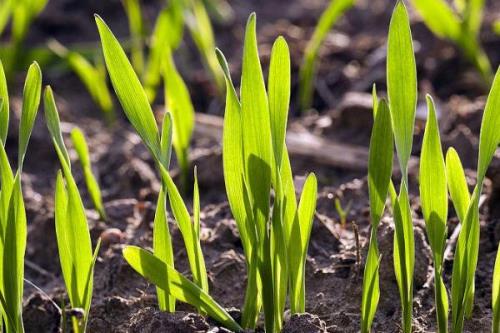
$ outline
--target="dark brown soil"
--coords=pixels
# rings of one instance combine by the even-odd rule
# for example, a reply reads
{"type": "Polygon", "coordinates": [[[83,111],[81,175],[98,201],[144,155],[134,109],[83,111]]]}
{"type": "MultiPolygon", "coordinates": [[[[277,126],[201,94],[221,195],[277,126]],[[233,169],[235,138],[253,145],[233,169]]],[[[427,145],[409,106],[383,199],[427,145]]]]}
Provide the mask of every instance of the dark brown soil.
{"type": "MultiPolygon", "coordinates": [[[[89,208],[88,215],[93,241],[107,233],[95,270],[94,294],[88,332],[227,332],[211,320],[196,314],[190,306],[179,303],[178,312],[171,314],[159,312],[156,305],[155,288],[133,271],[122,258],[121,251],[125,244],[134,244],[149,248],[152,243],[152,224],[159,181],[153,162],[140,140],[122,116],[113,127],[106,126],[101,115],[76,77],[48,63],[44,69],[44,82],[53,86],[60,110],[65,134],[73,126],[80,126],[88,137],[95,170],[102,188],[109,222],[99,221],[97,213],[89,208]]],[[[308,171],[316,171],[320,184],[317,213],[313,228],[306,267],[307,315],[287,316],[283,332],[359,332],[362,274],[369,233],[369,224],[366,173],[317,164],[292,156],[292,162],[298,185],[308,171]],[[342,225],[334,206],[334,197],[345,205],[352,203],[346,225],[342,225]],[[359,229],[359,247],[354,233],[353,224],[359,229]]],[[[290,126],[303,128],[337,142],[367,146],[371,128],[371,87],[374,82],[382,95],[385,88],[385,41],[393,0],[363,0],[344,17],[330,35],[321,51],[314,106],[318,111],[299,118],[296,102],[292,101],[290,126]]],[[[23,181],[29,225],[26,278],[39,289],[27,283],[25,290],[24,319],[26,332],[60,332],[60,314],[57,307],[68,302],[60,272],[53,222],[53,192],[58,163],[43,120],[39,117],[30,145],[23,181]]],[[[412,28],[415,41],[420,94],[432,93],[438,103],[443,145],[456,147],[466,167],[474,169],[476,165],[479,128],[487,91],[476,72],[450,43],[436,39],[412,12],[412,28]]],[[[191,153],[192,163],[198,165],[202,204],[202,245],[210,278],[210,290],[213,297],[238,317],[245,289],[245,265],[241,243],[226,199],[221,169],[220,142],[203,137],[195,137],[191,153]]],[[[267,67],[271,43],[281,33],[290,44],[293,69],[293,97],[297,89],[297,72],[303,50],[326,0],[253,0],[235,0],[230,2],[235,13],[233,21],[216,24],[217,43],[228,57],[235,78],[239,77],[243,31],[246,18],[251,11],[257,11],[260,48],[264,68],[267,67]]],[[[40,45],[53,36],[65,44],[84,43],[97,46],[98,37],[92,14],[98,12],[119,36],[127,37],[127,23],[119,0],[105,1],[50,0],[47,8],[36,22],[28,38],[28,45],[40,45]]],[[[490,330],[491,277],[500,231],[500,161],[498,153],[488,173],[487,198],[482,208],[480,253],[476,281],[476,302],[473,317],[466,325],[467,332],[486,332],[490,330]]],[[[414,197],[417,193],[416,174],[412,174],[410,188],[413,195],[416,246],[414,332],[432,332],[436,330],[433,303],[432,266],[418,202],[414,197]]],[[[400,302],[392,265],[392,220],[385,216],[378,234],[382,256],[380,302],[374,325],[376,332],[398,332],[400,328],[400,302]]],[[[187,80],[198,112],[222,115],[223,105],[202,66],[192,42],[187,37],[177,56],[180,69],[187,80]]],[[[500,63],[500,39],[489,30],[491,22],[500,15],[500,3],[490,0],[481,38],[494,67],[500,63]]],[[[169,221],[174,243],[176,268],[190,276],[182,240],[174,221],[169,221]]],[[[422,97],[418,109],[414,154],[418,157],[426,106],[422,97]]],[[[153,20],[162,1],[143,1],[146,15],[153,20]]],[[[87,207],[91,207],[78,164],[74,168],[87,207]]],[[[15,159],[16,130],[12,129],[7,146],[10,156],[15,159]]],[[[20,96],[23,73],[18,73],[11,89],[14,95],[20,96]]],[[[451,256],[445,262],[445,275],[448,288],[451,274],[451,256]]],[[[13,98],[14,114],[19,114],[20,98],[13,98]]],[[[450,217],[450,235],[457,223],[455,217],[450,217]]]]}

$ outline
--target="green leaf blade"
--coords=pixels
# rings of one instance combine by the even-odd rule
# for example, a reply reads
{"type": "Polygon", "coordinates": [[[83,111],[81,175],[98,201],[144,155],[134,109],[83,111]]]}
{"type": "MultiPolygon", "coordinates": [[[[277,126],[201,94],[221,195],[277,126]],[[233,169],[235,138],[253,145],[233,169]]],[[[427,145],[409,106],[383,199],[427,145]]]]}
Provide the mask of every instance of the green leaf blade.
{"type": "Polygon", "coordinates": [[[459,157],[455,149],[453,148],[449,148],[446,155],[446,176],[448,180],[449,193],[457,215],[461,223],[463,223],[470,203],[470,195],[463,167],[459,157]]]}
{"type": "Polygon", "coordinates": [[[93,204],[102,219],[105,220],[107,219],[106,214],[103,203],[101,191],[98,183],[93,173],[90,158],[88,147],[83,132],[79,128],[75,127],[71,132],[71,138],[79,159],[81,163],[84,173],[85,182],[93,204]]]}
{"type": "Polygon", "coordinates": [[[160,142],[157,124],[146,94],[124,51],[118,41],[104,21],[97,15],[95,17],[101,39],[102,47],[106,65],[110,76],[113,87],[127,117],[134,127],[154,157],[159,158],[160,154],[160,142]]]}
{"type": "Polygon", "coordinates": [[[296,219],[292,228],[291,236],[289,246],[290,278],[290,304],[292,313],[301,313],[305,312],[305,265],[309,241],[313,223],[316,206],[317,192],[317,181],[315,176],[312,172],[308,176],[304,185],[298,207],[296,219]]]}
{"type": "Polygon", "coordinates": [[[171,113],[173,124],[173,145],[182,174],[184,189],[187,185],[187,181],[189,172],[189,147],[193,132],[195,111],[188,89],[180,74],[177,70],[171,52],[166,53],[164,63],[164,74],[166,107],[167,111],[171,113]]]}
{"type": "MultiPolygon", "coordinates": [[[[155,256],[159,259],[174,268],[174,256],[171,237],[168,225],[168,221],[166,211],[166,197],[164,188],[162,187],[159,194],[155,213],[153,233],[153,251],[155,256]]],[[[175,312],[175,297],[171,296],[164,290],[158,287],[157,288],[157,294],[159,306],[161,311],[175,312]]],[[[164,278],[168,280],[168,275],[164,278]]]]}
{"type": "Polygon", "coordinates": [[[492,332],[497,333],[500,331],[500,243],[499,245],[496,258],[493,275],[492,288],[492,307],[493,311],[492,332]]]}
{"type": "Polygon", "coordinates": [[[174,269],[148,252],[137,247],[131,246],[127,246],[123,251],[123,255],[127,261],[136,271],[159,287],[165,290],[170,294],[181,301],[192,305],[200,309],[204,309],[211,317],[230,329],[238,332],[243,330],[226,311],[218,304],[204,291],[187,279],[174,269]],[[169,280],[163,277],[169,275],[169,280]]]}
{"type": "Polygon", "coordinates": [[[422,148],[420,167],[420,195],[423,214],[432,250],[434,255],[434,259],[438,261],[435,265],[439,268],[441,264],[444,243],[443,242],[446,232],[446,224],[448,212],[448,196],[445,164],[442,151],[441,142],[434,103],[431,97],[427,96],[428,113],[422,148]]]}
{"type": "Polygon", "coordinates": [[[25,155],[38,110],[41,95],[42,75],[40,68],[36,62],[30,66],[27,75],[23,92],[23,103],[20,123],[19,136],[19,162],[18,160],[19,169],[22,169],[25,155]]]}
{"type": "Polygon", "coordinates": [[[3,288],[2,293],[7,306],[4,310],[8,317],[14,321],[14,327],[7,327],[7,331],[20,332],[23,330],[22,317],[22,307],[24,276],[24,259],[26,247],[27,231],[27,226],[26,215],[22,193],[20,175],[18,172],[15,178],[13,187],[10,198],[5,233],[5,239],[3,247],[3,288]]]}
{"type": "Polygon", "coordinates": [[[268,100],[258,53],[256,34],[256,14],[251,14],[248,20],[246,29],[243,56],[243,63],[241,87],[241,103],[242,125],[243,145],[245,173],[253,203],[256,208],[255,220],[261,240],[264,238],[265,224],[268,219],[270,204],[272,145],[268,100]]]}
{"type": "Polygon", "coordinates": [[[313,34],[306,47],[303,62],[300,68],[299,77],[300,106],[302,111],[305,111],[311,107],[313,95],[313,85],[317,58],[320,47],[332,27],[345,12],[354,5],[355,1],[353,0],[331,0],[327,8],[321,16],[313,34]]]}
{"type": "Polygon", "coordinates": [[[447,38],[456,41],[458,40],[461,33],[461,23],[459,18],[450,6],[444,0],[412,0],[413,5],[417,10],[426,24],[433,33],[442,38],[447,38]]]}
{"type": "Polygon", "coordinates": [[[371,221],[374,228],[376,228],[382,216],[388,194],[389,184],[391,180],[393,160],[393,137],[390,113],[389,108],[385,100],[381,100],[378,106],[370,141],[369,157],[368,176],[371,221]]]}
{"type": "Polygon", "coordinates": [[[408,13],[402,1],[398,1],[394,10],[390,23],[387,47],[387,87],[394,134],[400,167],[403,175],[406,177],[408,161],[411,155],[417,96],[417,88],[416,67],[408,13]]]}
{"type": "Polygon", "coordinates": [[[46,86],[44,93],[44,107],[46,122],[53,142],[56,147],[56,151],[61,154],[64,161],[67,166],[70,166],[70,159],[62,137],[60,126],[60,121],[54,97],[53,92],[50,86],[46,86]]]}
{"type": "Polygon", "coordinates": [[[365,267],[363,279],[363,290],[361,308],[361,333],[369,333],[375,316],[380,296],[379,275],[379,267],[381,256],[380,258],[376,237],[376,233],[372,230],[370,241],[365,267]]]}
{"type": "Polygon", "coordinates": [[[174,182],[166,170],[160,165],[162,180],[167,191],[171,209],[177,223],[182,234],[188,256],[190,267],[193,275],[193,279],[198,286],[205,291],[208,292],[208,279],[206,271],[205,263],[199,239],[197,239],[193,224],[191,218],[182,198],[174,182]]]}
{"type": "Polygon", "coordinates": [[[6,78],[3,65],[0,60],[0,98],[2,102],[0,109],[0,139],[4,146],[7,138],[9,123],[9,98],[6,78]]]}
{"type": "Polygon", "coordinates": [[[243,182],[244,170],[244,164],[242,134],[241,106],[231,79],[227,62],[224,56],[220,50],[216,50],[220,65],[225,75],[226,85],[226,102],[224,114],[224,120],[222,144],[223,154],[223,169],[226,192],[230,207],[239,229],[242,242],[245,253],[249,253],[251,245],[246,227],[247,219],[247,213],[244,201],[244,186],[243,182]]]}
{"type": "Polygon", "coordinates": [[[478,173],[478,183],[482,183],[483,180],[486,174],[487,169],[500,142],[500,131],[498,130],[500,127],[500,107],[500,67],[497,72],[488,96],[482,120],[480,133],[479,148],[478,173]]]}
{"type": "Polygon", "coordinates": [[[275,42],[272,49],[268,82],[269,104],[269,108],[271,123],[271,131],[276,165],[278,169],[281,167],[281,162],[283,154],[283,149],[285,142],[287,120],[290,98],[290,80],[291,76],[290,55],[287,43],[283,37],[278,37],[275,42]]]}

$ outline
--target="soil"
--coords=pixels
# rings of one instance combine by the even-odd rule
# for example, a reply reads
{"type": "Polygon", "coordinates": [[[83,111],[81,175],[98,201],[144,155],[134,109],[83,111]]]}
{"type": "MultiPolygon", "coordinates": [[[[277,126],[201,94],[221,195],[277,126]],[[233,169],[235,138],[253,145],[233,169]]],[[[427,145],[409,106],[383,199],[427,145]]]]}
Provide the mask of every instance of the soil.
{"type": "MultiPolygon", "coordinates": [[[[211,320],[198,314],[189,305],[179,304],[177,313],[158,312],[154,288],[130,268],[120,253],[126,243],[150,248],[152,243],[152,224],[159,181],[151,157],[122,115],[114,126],[108,126],[75,75],[48,63],[44,68],[44,83],[53,85],[66,135],[73,126],[80,126],[88,138],[94,168],[102,188],[109,221],[100,221],[90,202],[78,163],[74,169],[86,205],[93,243],[101,236],[106,237],[95,268],[94,294],[88,332],[229,332],[211,320]]],[[[286,316],[283,332],[355,332],[359,331],[362,275],[370,226],[365,172],[316,164],[292,155],[292,162],[297,184],[301,183],[306,172],[315,171],[319,180],[319,196],[306,265],[307,314],[286,316]],[[342,225],[334,206],[335,197],[345,206],[351,203],[346,225],[342,225]],[[360,233],[357,242],[354,224],[360,233]]],[[[315,111],[301,117],[293,99],[291,107],[290,127],[300,127],[337,142],[367,147],[372,124],[370,92],[373,82],[381,93],[385,90],[385,50],[386,36],[393,0],[363,0],[343,17],[330,34],[321,50],[314,102],[315,111]]],[[[54,230],[53,195],[58,162],[40,112],[28,153],[23,181],[29,225],[25,273],[28,282],[25,288],[24,319],[26,332],[61,332],[59,305],[68,303],[60,270],[54,230]]],[[[466,168],[473,170],[476,166],[479,129],[487,91],[474,69],[451,44],[433,36],[411,10],[419,83],[419,98],[414,154],[419,156],[425,113],[424,93],[432,93],[438,104],[442,138],[445,147],[455,146],[466,168]]],[[[220,142],[204,137],[194,137],[191,153],[192,165],[198,165],[202,205],[202,245],[209,274],[211,295],[237,317],[243,301],[246,271],[241,242],[226,199],[221,169],[220,142]]],[[[260,48],[263,67],[267,68],[272,41],[281,33],[290,44],[293,70],[292,96],[297,96],[297,72],[305,45],[326,2],[322,0],[235,0],[230,2],[235,15],[229,22],[215,22],[217,44],[226,53],[234,76],[239,78],[244,24],[250,11],[257,11],[260,48]]],[[[92,14],[99,13],[120,37],[127,37],[127,23],[119,0],[105,1],[50,0],[46,9],[36,21],[26,43],[41,46],[51,37],[68,45],[81,44],[97,48],[98,37],[92,14]]],[[[473,319],[466,321],[465,332],[490,332],[491,277],[500,233],[500,157],[498,152],[489,170],[485,191],[486,200],[481,210],[481,236],[473,319]]],[[[432,332],[436,330],[433,302],[432,266],[417,194],[417,175],[412,172],[410,187],[414,212],[416,246],[414,332],[432,332]]],[[[398,332],[400,328],[400,302],[392,265],[392,220],[386,215],[380,227],[379,240],[382,257],[380,302],[373,329],[378,332],[398,332]]],[[[198,112],[223,115],[223,104],[202,65],[191,40],[187,37],[177,56],[178,65],[188,84],[198,112]]],[[[489,0],[481,39],[495,69],[500,62],[500,38],[490,31],[491,22],[500,16],[500,2],[489,0]]],[[[16,155],[17,126],[23,77],[23,71],[14,77],[12,87],[14,114],[6,149],[14,162],[16,155]]],[[[174,242],[176,268],[190,276],[181,236],[174,220],[169,222],[174,242]]],[[[143,1],[144,12],[152,23],[163,1],[143,1]]],[[[445,281],[450,286],[452,260],[452,254],[445,261],[445,281]]],[[[451,204],[450,236],[457,224],[451,204]]],[[[472,186],[475,173],[468,171],[472,186]]],[[[161,109],[161,99],[155,103],[161,109]]]]}

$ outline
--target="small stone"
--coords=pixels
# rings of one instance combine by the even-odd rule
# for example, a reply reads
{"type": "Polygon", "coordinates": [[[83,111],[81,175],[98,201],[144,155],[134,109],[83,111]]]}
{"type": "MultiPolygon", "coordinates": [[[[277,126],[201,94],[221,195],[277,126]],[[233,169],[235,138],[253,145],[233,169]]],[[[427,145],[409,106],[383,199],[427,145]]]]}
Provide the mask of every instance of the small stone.
{"type": "Polygon", "coordinates": [[[109,246],[109,245],[121,243],[124,238],[124,234],[123,233],[120,229],[116,228],[108,228],[102,232],[100,236],[101,240],[103,246],[109,246]]]}

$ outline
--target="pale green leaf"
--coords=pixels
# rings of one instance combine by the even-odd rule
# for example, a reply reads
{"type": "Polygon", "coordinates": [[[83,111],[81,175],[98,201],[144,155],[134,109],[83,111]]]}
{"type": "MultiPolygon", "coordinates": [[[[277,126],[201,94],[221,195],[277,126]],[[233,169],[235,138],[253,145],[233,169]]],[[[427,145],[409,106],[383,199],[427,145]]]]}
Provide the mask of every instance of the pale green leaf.
{"type": "Polygon", "coordinates": [[[328,7],[322,14],[314,31],[313,35],[307,44],[299,75],[300,107],[304,111],[311,107],[313,94],[313,83],[317,58],[320,47],[332,27],[345,12],[354,5],[355,1],[353,0],[331,0],[328,7]]]}
{"type": "Polygon", "coordinates": [[[182,198],[175,184],[167,171],[160,164],[160,169],[164,185],[168,196],[171,209],[183,237],[194,282],[208,293],[208,279],[203,255],[199,239],[196,240],[194,228],[191,218],[182,198]]]}
{"type": "Polygon", "coordinates": [[[161,146],[161,157],[160,161],[167,171],[170,165],[172,146],[172,117],[170,113],[166,112],[165,111],[162,126],[161,138],[160,142],[161,146]]]}
{"type": "Polygon", "coordinates": [[[485,4],[485,0],[467,0],[466,4],[464,12],[463,11],[464,16],[463,20],[468,30],[472,32],[472,34],[477,35],[481,27],[483,16],[483,11],[485,4]]]}
{"type": "Polygon", "coordinates": [[[459,157],[455,149],[451,147],[448,150],[446,156],[446,176],[448,180],[448,185],[450,196],[454,206],[457,215],[460,221],[463,223],[470,201],[470,195],[467,184],[463,167],[459,157]]]}
{"type": "Polygon", "coordinates": [[[413,301],[413,281],[415,250],[413,224],[407,188],[404,181],[401,186],[400,193],[395,203],[394,210],[394,222],[395,226],[394,239],[394,264],[396,279],[398,283],[402,308],[402,313],[403,331],[408,333],[411,332],[412,323],[413,301]]]}
{"type": "Polygon", "coordinates": [[[365,265],[363,280],[363,289],[361,311],[361,333],[370,333],[371,328],[378,304],[380,296],[379,275],[379,266],[381,257],[379,254],[375,229],[372,229],[369,248],[365,265]]]}
{"type": "Polygon", "coordinates": [[[199,188],[198,181],[197,168],[195,165],[194,172],[194,178],[193,199],[193,223],[194,237],[199,243],[200,239],[200,200],[199,188]]]}
{"type": "Polygon", "coordinates": [[[92,168],[87,144],[83,132],[79,128],[75,127],[71,132],[71,138],[84,172],[85,182],[93,204],[102,219],[106,221],[106,215],[102,199],[101,191],[98,183],[92,171],[92,168]]]}
{"type": "MultiPolygon", "coordinates": [[[[0,197],[0,247],[5,237],[4,233],[5,231],[5,225],[7,220],[8,208],[9,203],[11,194],[12,187],[14,183],[14,175],[4,146],[0,144],[0,187],[1,185],[0,197]]],[[[1,259],[0,264],[1,266],[1,259]]]]}
{"type": "Polygon", "coordinates": [[[421,204],[429,241],[433,254],[435,274],[434,282],[435,286],[435,296],[437,320],[439,332],[447,332],[448,304],[446,289],[442,281],[441,272],[442,263],[447,231],[446,224],[448,212],[448,198],[446,169],[442,150],[436,111],[432,98],[428,94],[427,99],[428,114],[424,135],[420,160],[420,170],[419,179],[421,204]]]}
{"type": "Polygon", "coordinates": [[[14,327],[6,326],[6,331],[11,332],[23,332],[22,315],[22,307],[24,276],[24,259],[26,247],[27,231],[27,227],[26,214],[22,194],[20,174],[17,172],[14,182],[10,198],[7,219],[5,227],[5,238],[3,248],[3,268],[3,287],[2,291],[7,306],[4,310],[8,317],[12,318],[15,322],[14,327]]]}
{"type": "Polygon", "coordinates": [[[492,307],[493,311],[492,332],[497,333],[500,331],[500,244],[499,244],[496,257],[493,275],[492,286],[492,307]]]}
{"type": "MultiPolygon", "coordinates": [[[[373,227],[376,228],[382,216],[384,209],[392,173],[393,157],[393,136],[391,124],[391,120],[389,108],[385,100],[381,100],[378,105],[375,119],[370,141],[368,171],[368,180],[370,207],[371,222],[373,227]]],[[[378,260],[376,255],[374,260],[378,260]]]]}
{"type": "Polygon", "coordinates": [[[436,265],[440,266],[444,249],[443,238],[446,233],[446,224],[448,212],[448,197],[446,173],[435,107],[432,99],[428,94],[427,99],[428,114],[422,146],[422,150],[420,160],[420,170],[419,179],[421,204],[427,232],[436,265]]]}
{"type": "Polygon", "coordinates": [[[127,117],[155,158],[159,159],[160,153],[160,141],[157,124],[152,110],[143,88],[126,55],[118,41],[104,21],[97,15],[95,17],[101,39],[102,47],[106,65],[113,87],[127,117]]]}
{"type": "Polygon", "coordinates": [[[474,290],[474,273],[476,268],[478,256],[479,236],[479,203],[480,189],[479,184],[475,187],[468,209],[462,224],[455,251],[453,266],[451,290],[452,308],[452,331],[457,332],[462,331],[465,316],[467,312],[473,304],[474,290]]]}
{"type": "Polygon", "coordinates": [[[294,180],[290,163],[289,155],[285,144],[283,151],[283,155],[281,168],[280,172],[282,188],[284,197],[284,223],[286,239],[286,243],[290,245],[290,239],[293,225],[296,219],[297,203],[294,180]]]}
{"type": "Polygon", "coordinates": [[[59,177],[56,192],[56,208],[63,210],[55,213],[59,253],[65,282],[69,298],[73,307],[87,309],[88,291],[87,292],[89,274],[93,260],[93,255],[90,235],[84,208],[76,183],[72,175],[70,162],[62,138],[57,110],[50,87],[45,90],[45,109],[48,127],[57,153],[60,161],[65,182],[59,177]]]}
{"type": "Polygon", "coordinates": [[[85,137],[81,129],[77,127],[74,127],[71,132],[71,139],[75,150],[81,163],[83,168],[90,167],[91,163],[90,159],[89,152],[85,137]]]}
{"type": "Polygon", "coordinates": [[[495,76],[486,104],[482,120],[480,135],[479,148],[478,173],[478,183],[482,183],[483,180],[486,174],[487,169],[500,142],[500,119],[500,67],[495,76]]]}
{"type": "Polygon", "coordinates": [[[0,109],[0,140],[4,146],[7,138],[9,123],[9,99],[6,78],[3,65],[0,60],[0,98],[2,102],[0,109]]]}
{"type": "Polygon", "coordinates": [[[86,332],[87,325],[90,312],[91,303],[92,299],[94,282],[94,270],[101,245],[101,237],[98,240],[92,256],[92,261],[87,274],[86,285],[85,290],[83,296],[84,304],[84,308],[85,312],[83,321],[80,321],[80,327],[82,327],[82,332],[86,332]]]}
{"type": "Polygon", "coordinates": [[[134,68],[138,73],[142,73],[144,66],[143,43],[143,34],[144,26],[143,22],[141,9],[139,0],[122,0],[126,14],[128,19],[129,27],[131,38],[131,58],[134,68]]]}
{"type": "MultiPolygon", "coordinates": [[[[153,236],[153,251],[155,256],[159,259],[174,268],[174,256],[171,237],[168,225],[168,222],[166,210],[166,197],[164,189],[162,185],[158,198],[154,221],[153,236]]],[[[173,312],[175,311],[175,298],[162,289],[157,286],[157,296],[160,310],[164,311],[173,312]]],[[[168,280],[169,276],[167,274],[163,279],[168,280]]]]}
{"type": "Polygon", "coordinates": [[[184,178],[183,186],[185,186],[187,181],[189,169],[189,160],[188,151],[194,127],[194,118],[195,112],[187,86],[177,70],[172,56],[170,52],[166,52],[164,62],[164,70],[163,74],[165,86],[165,90],[166,110],[171,113],[173,124],[173,138],[172,142],[177,158],[178,163],[184,178]]]}
{"type": "Polygon", "coordinates": [[[279,37],[275,42],[272,48],[268,82],[269,108],[271,123],[271,130],[274,154],[277,168],[281,169],[281,162],[283,154],[283,148],[285,143],[285,139],[287,120],[290,98],[290,77],[291,79],[290,55],[287,43],[283,37],[279,37]]]}
{"type": "Polygon", "coordinates": [[[110,92],[107,85],[107,81],[106,72],[101,71],[99,67],[91,64],[84,56],[77,52],[69,50],[55,39],[48,42],[48,47],[56,54],[67,62],[69,66],[79,78],[89,93],[93,100],[105,114],[108,120],[113,120],[114,116],[113,109],[113,104],[110,92]]]}
{"type": "Polygon", "coordinates": [[[217,86],[221,92],[223,91],[224,81],[223,76],[218,65],[218,61],[214,51],[216,45],[212,25],[203,1],[195,0],[187,0],[184,12],[185,23],[189,30],[192,38],[202,57],[205,66],[210,72],[217,86]]]}
{"type": "Polygon", "coordinates": [[[22,109],[19,132],[19,139],[18,166],[21,171],[22,169],[24,159],[31,134],[34,124],[40,102],[42,79],[42,74],[38,65],[35,61],[29,68],[24,87],[23,94],[23,102],[22,109]]]}
{"type": "Polygon", "coordinates": [[[392,15],[389,30],[387,46],[387,87],[394,134],[400,167],[402,173],[406,178],[407,170],[407,165],[411,155],[416,107],[417,95],[417,90],[416,67],[408,14],[402,1],[398,1],[392,15]]]}
{"type": "Polygon", "coordinates": [[[297,313],[301,313],[305,312],[305,265],[308,246],[314,218],[314,213],[316,208],[317,188],[317,181],[315,176],[312,172],[307,178],[303,188],[299,204],[297,210],[297,217],[293,226],[289,246],[290,280],[290,300],[292,312],[297,313]]]}
{"type": "MultiPolygon", "coordinates": [[[[150,102],[154,100],[156,95],[156,91],[160,82],[162,67],[166,57],[169,56],[171,45],[168,44],[169,39],[177,37],[171,37],[171,28],[176,26],[171,21],[171,11],[169,8],[165,8],[159,14],[151,37],[150,46],[150,50],[146,68],[143,78],[146,93],[150,102]]],[[[174,3],[179,1],[172,1],[171,7],[174,3]]]]}
{"type": "Polygon", "coordinates": [[[253,12],[249,17],[246,28],[243,57],[241,88],[241,112],[245,176],[251,195],[251,199],[256,211],[255,217],[259,236],[262,240],[265,229],[265,224],[268,219],[270,202],[272,143],[268,101],[257,48],[256,29],[256,16],[253,12]]]}
{"type": "Polygon", "coordinates": [[[241,107],[233,84],[230,75],[227,63],[225,58],[221,51],[217,49],[216,52],[222,69],[225,75],[226,85],[226,102],[224,116],[223,136],[222,140],[223,158],[223,169],[226,192],[233,216],[237,224],[245,253],[250,253],[252,244],[249,240],[249,234],[246,226],[248,217],[244,202],[244,186],[243,181],[244,169],[242,131],[241,107]]]}
{"type": "Polygon", "coordinates": [[[461,33],[461,20],[445,0],[411,0],[414,6],[422,17],[425,23],[433,33],[440,37],[457,41],[461,33]]]}
{"type": "Polygon", "coordinates": [[[46,86],[44,93],[44,106],[46,123],[55,146],[58,148],[56,150],[58,154],[61,153],[64,160],[67,165],[70,166],[70,162],[69,155],[63,141],[62,135],[60,127],[60,122],[55,101],[52,90],[50,86],[46,86]]]}
{"type": "MultiPolygon", "coordinates": [[[[54,212],[55,216],[55,228],[61,268],[66,286],[72,286],[77,282],[73,282],[74,278],[72,271],[73,271],[73,255],[70,249],[69,237],[66,232],[64,225],[67,214],[67,210],[68,198],[63,176],[61,171],[58,171],[56,183],[55,198],[54,202],[55,202],[54,212]]],[[[76,294],[68,290],[68,295],[72,304],[77,304],[78,302],[76,294]]]]}

